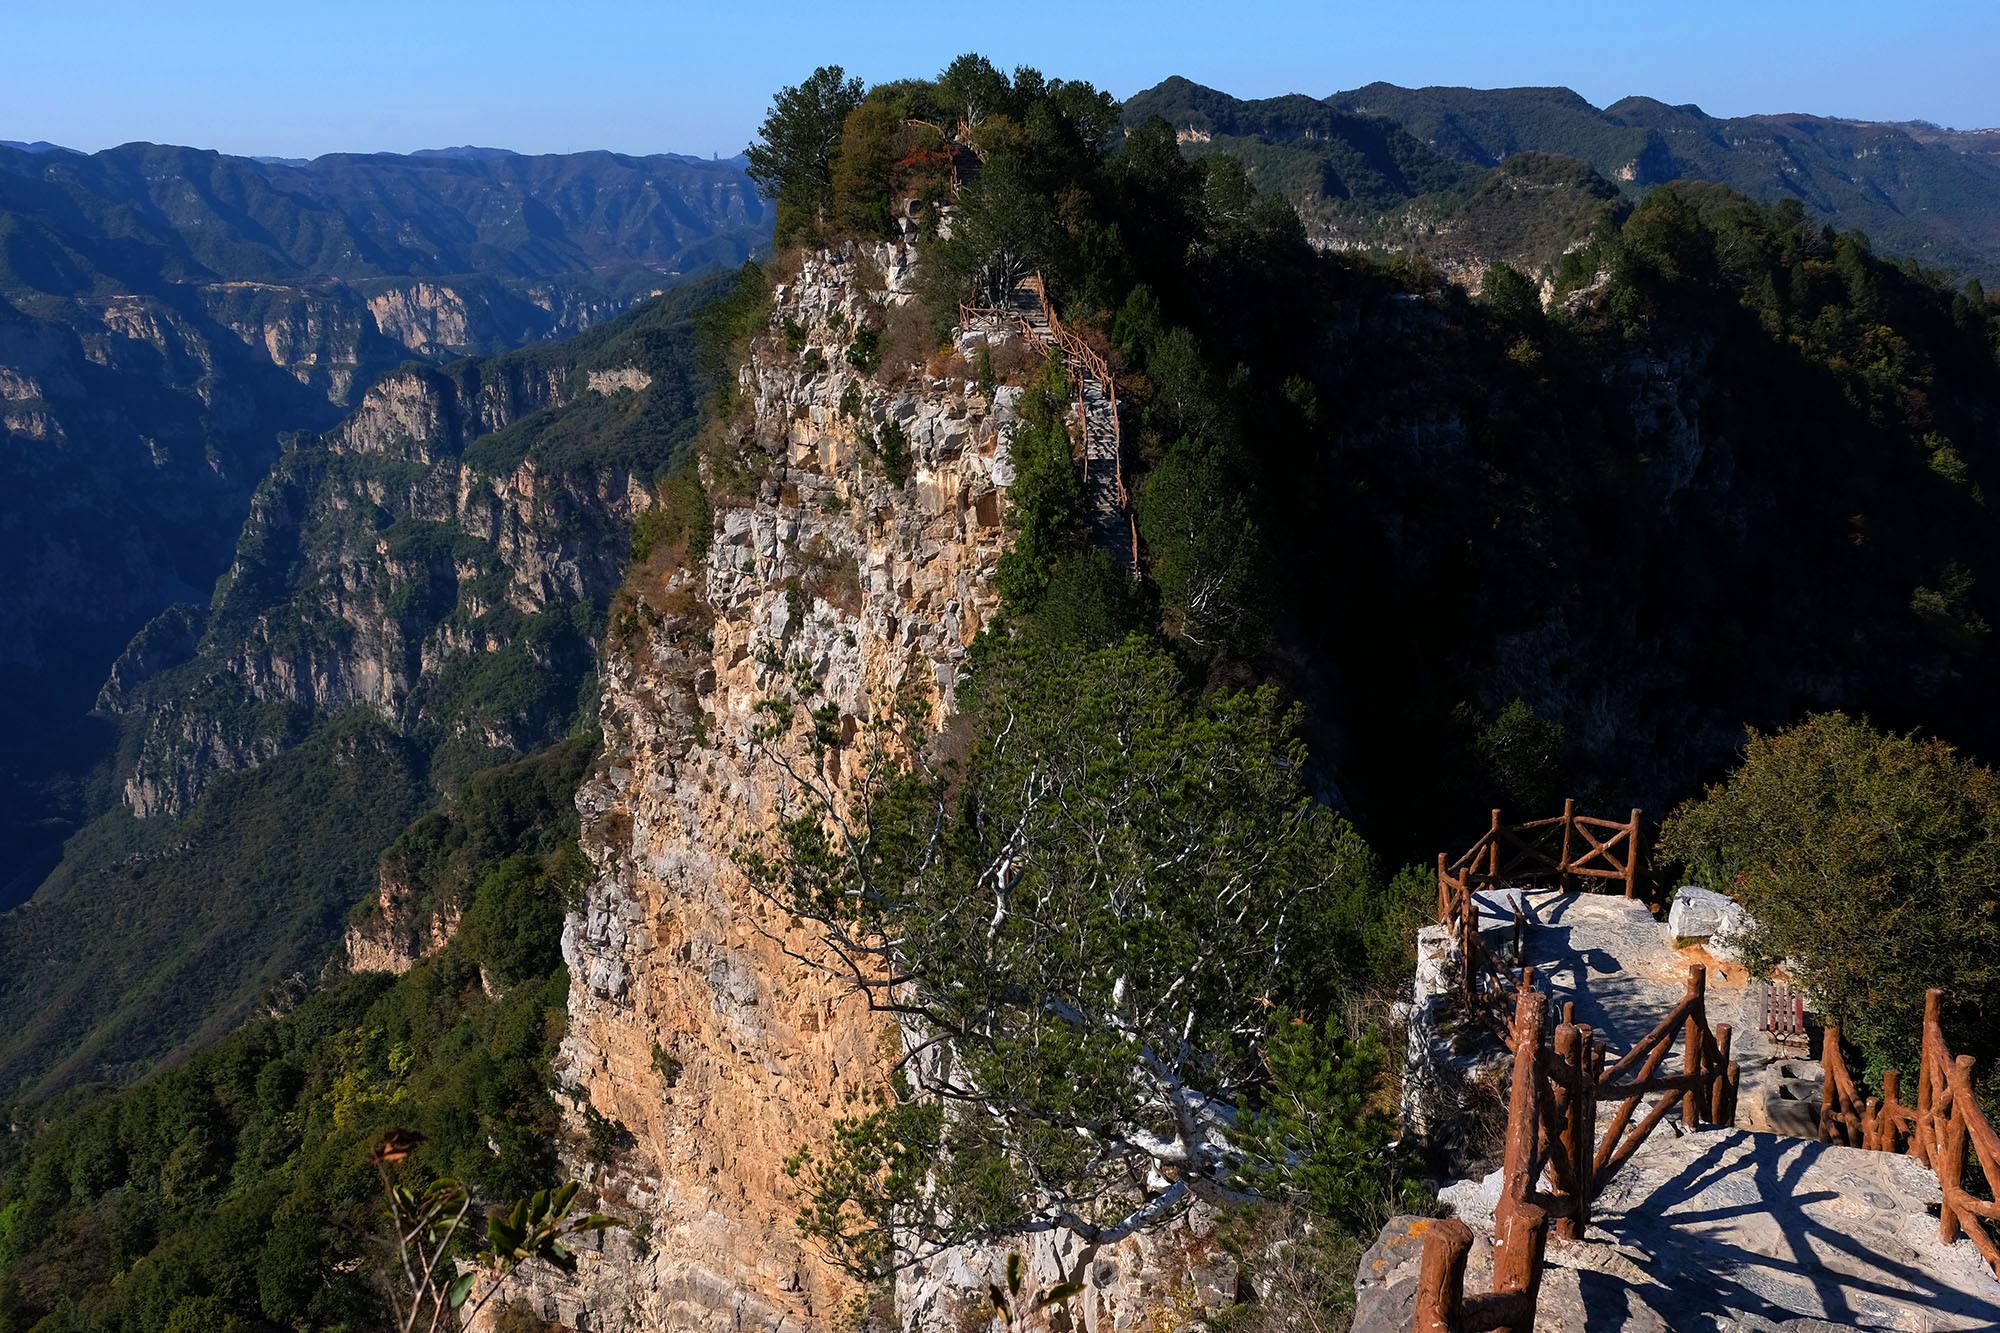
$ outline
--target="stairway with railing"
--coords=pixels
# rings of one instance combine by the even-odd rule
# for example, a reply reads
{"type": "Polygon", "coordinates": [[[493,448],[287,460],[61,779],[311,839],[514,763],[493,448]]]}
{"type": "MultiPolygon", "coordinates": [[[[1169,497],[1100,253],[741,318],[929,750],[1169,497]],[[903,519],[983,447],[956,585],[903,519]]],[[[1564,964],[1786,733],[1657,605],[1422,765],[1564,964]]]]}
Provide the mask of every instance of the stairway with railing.
{"type": "MultiPolygon", "coordinates": [[[[1593,820],[1575,813],[1513,826],[1495,812],[1490,830],[1460,857],[1438,856],[1439,918],[1449,928],[1461,969],[1452,1003],[1470,1023],[1501,1032],[1513,1070],[1498,1200],[1493,1212],[1493,1270],[1487,1292],[1467,1292],[1466,1258],[1475,1243],[1469,1226],[1455,1218],[1428,1223],[1418,1275],[1414,1326],[1425,1333],[1532,1329],[1550,1239],[1581,1241],[1605,1198],[1614,1235],[1631,1231],[1637,1197],[1691,1230],[1673,1243],[1692,1253],[1721,1227],[1785,1234],[1812,1225],[1800,1210],[1824,1205],[1841,1219],[1842,1191],[1870,1169],[1758,1143],[1798,1145],[1801,1140],[1743,1130],[1704,1150],[1694,1184],[1677,1178],[1664,1190],[1647,1175],[1682,1157],[1673,1144],[1646,1146],[1661,1125],[1734,1130],[1740,1081],[1727,1023],[1710,1026],[1707,966],[1697,962],[1686,969],[1686,989],[1643,1036],[1619,1042],[1577,1020],[1577,1002],[1605,1011],[1585,992],[1559,1008],[1528,959],[1560,965],[1522,942],[1530,930],[1578,947],[1576,923],[1586,900],[1563,890],[1595,884],[1638,895],[1642,872],[1641,819],[1593,820]],[[1776,1189],[1756,1173],[1775,1151],[1791,1151],[1787,1171],[1820,1172],[1840,1189],[1828,1194],[1776,1189]],[[1717,1187],[1730,1200],[1725,1208],[1680,1207],[1691,1189],[1717,1187]]],[[[1924,1015],[1915,1103],[1889,1070],[1869,1097],[1841,1054],[1839,1027],[1827,1026],[1822,1047],[1825,1096],[1819,1137],[1833,1154],[1857,1148],[1907,1155],[1929,1166],[1939,1241],[1962,1238],[2000,1273],[2000,1141],[1979,1103],[1971,1058],[1946,1046],[1940,1016],[1943,996],[1930,992],[1924,1015]]],[[[1836,1306],[1850,1291],[1952,1303],[1980,1298],[1964,1275],[1928,1285],[1897,1245],[1903,1232],[1855,1223],[1851,1234],[1832,1232],[1839,1262],[1822,1278],[1836,1306]]],[[[1591,978],[1620,969],[1619,959],[1593,955],[1591,978]]],[[[1874,1210],[1890,1206],[1881,1193],[1866,1194],[1874,1210]]],[[[1772,1007],[1762,999],[1742,1010],[1753,1016],[1772,1007]]],[[[1948,1321],[1922,1327],[1988,1327],[1948,1321]]],[[[1647,995],[1651,980],[1622,993],[1647,995]]]]}
{"type": "Polygon", "coordinates": [[[961,304],[960,327],[1003,327],[1020,331],[1032,341],[1058,354],[1077,393],[1072,428],[1082,471],[1093,538],[1129,578],[1139,577],[1137,528],[1122,471],[1123,447],[1117,385],[1107,360],[1085,339],[1063,323],[1048,300],[1046,284],[1039,271],[1011,286],[996,305],[961,304]]]}

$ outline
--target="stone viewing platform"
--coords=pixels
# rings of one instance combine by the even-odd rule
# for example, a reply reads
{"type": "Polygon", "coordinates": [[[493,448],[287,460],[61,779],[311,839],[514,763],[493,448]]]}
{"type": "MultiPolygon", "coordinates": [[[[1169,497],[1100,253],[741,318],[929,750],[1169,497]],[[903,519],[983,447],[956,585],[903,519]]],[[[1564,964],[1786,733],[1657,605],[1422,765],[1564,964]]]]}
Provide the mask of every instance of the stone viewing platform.
{"type": "MultiPolygon", "coordinates": [[[[1506,1164],[1439,1191],[1451,1219],[1401,1217],[1391,1222],[1357,1269],[1359,1333],[1498,1328],[1564,1330],[2000,1329],[2000,1279],[1972,1238],[1942,1239],[1940,1174],[1916,1155],[1921,1140],[1931,1161],[1948,1159],[1961,1118],[1911,1131],[1909,1154],[1820,1141],[1840,1097],[1822,1114],[1824,1075],[1800,1031],[1773,1021],[1772,989],[1752,977],[1729,944],[1742,914],[1728,898],[1693,889],[1666,922],[1640,897],[1537,886],[1534,872],[1511,884],[1497,850],[1511,834],[1496,819],[1494,831],[1456,864],[1439,860],[1441,923],[1420,932],[1404,1106],[1408,1133],[1451,1137],[1465,1108],[1511,1086],[1506,1164]]],[[[1980,1227],[1960,1190],[1956,1208],[1965,1225],[1980,1227]]],[[[1932,1107],[1944,1106],[1941,1076],[1932,1076],[1932,1107]]]]}
{"type": "MultiPolygon", "coordinates": [[[[1930,1170],[1911,1158],[1742,1130],[1704,1130],[1684,1134],[1666,1127],[1648,1140],[1597,1202],[1593,1225],[1581,1243],[1550,1238],[1536,1309],[1537,1333],[1583,1333],[1587,1331],[1793,1333],[1850,1327],[1913,1330],[1967,1330],[2000,1328],[2000,1284],[1967,1240],[1947,1247],[1938,1240],[1939,1186],[1930,1170]]],[[[1421,1246],[1432,1219],[1400,1218],[1393,1221],[1360,1265],[1356,1333],[1403,1333],[1413,1327],[1421,1246]]],[[[1501,1185],[1498,1171],[1484,1180],[1447,1187],[1445,1198],[1476,1236],[1467,1271],[1467,1288],[1490,1287],[1492,1213],[1501,1185]]]]}

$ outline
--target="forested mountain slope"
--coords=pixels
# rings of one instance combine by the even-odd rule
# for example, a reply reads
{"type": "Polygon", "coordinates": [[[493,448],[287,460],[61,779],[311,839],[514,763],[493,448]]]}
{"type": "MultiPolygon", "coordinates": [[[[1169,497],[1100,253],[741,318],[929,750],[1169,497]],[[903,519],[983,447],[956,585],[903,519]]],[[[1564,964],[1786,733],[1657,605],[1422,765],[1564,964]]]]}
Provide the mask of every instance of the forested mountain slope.
{"type": "Polygon", "coordinates": [[[1103,1320],[1168,1304],[1196,1254],[1204,1293],[1259,1293],[1238,1327],[1270,1330],[1338,1320],[1364,1234],[1414,1166],[1397,1158],[1365,1016],[1406,990],[1410,931],[1435,899],[1421,862],[1485,825],[1487,810],[1671,808],[1732,765],[1748,728],[1839,707],[1996,756],[2000,309],[1977,285],[1877,254],[1865,237],[1713,184],[1668,181],[1631,200],[1585,169],[1522,153],[1480,176],[1401,133],[1287,101],[1239,130],[1297,114],[1315,172],[1381,204],[1505,188],[1530,222],[1546,168],[1598,209],[1539,282],[1494,265],[1475,296],[1411,257],[1332,251],[1238,159],[1080,84],[965,58],[937,78],[866,87],[828,69],[778,96],[760,148],[782,247],[709,321],[733,351],[681,375],[685,313],[662,303],[572,345],[397,376],[274,470],[208,610],[161,619],[122,661],[105,703],[131,711],[125,798],[159,814],[107,816],[0,946],[5,1017],[30,1016],[3,1070],[30,1089],[136,1074],[158,1049],[219,1034],[286,970],[324,957],[348,904],[468,892],[459,941],[393,983],[350,981],[122,1093],[27,1100],[0,1155],[0,1329],[113,1330],[180,1320],[336,1330],[396,1278],[366,1250],[364,1129],[424,1128],[412,1165],[511,1190],[549,1146],[633,1225],[568,1275],[545,1269],[518,1318],[576,1326],[739,1328],[747,1315],[811,1326],[865,1292],[891,1327],[963,1328],[1015,1272],[1041,1293],[1076,1271],[1103,1320]],[[1076,387],[1005,319],[962,328],[965,305],[1034,278],[1117,386],[1139,578],[1105,556],[1068,432],[1076,387]],[[1289,1244],[1226,1247],[1202,1196],[1218,1184],[1285,1203],[1289,1244]],[[710,409],[694,464],[657,479],[694,423],[671,385],[710,409]],[[464,774],[552,739],[565,747],[502,773],[464,774]],[[940,224],[961,148],[986,154],[940,224]],[[550,792],[578,777],[577,822],[549,817],[550,792]],[[562,907],[566,975],[541,972],[562,907]],[[875,999],[926,1056],[905,1063],[875,999]]]}
{"type": "MultiPolygon", "coordinates": [[[[1668,180],[1698,180],[1725,184],[1765,203],[1796,198],[1816,220],[1866,232],[1882,250],[1991,281],[2000,270],[2000,166],[1985,135],[1944,131],[1932,126],[1868,122],[1809,115],[1709,116],[1697,107],[1631,96],[1600,110],[1567,88],[1404,88],[1381,82],[1321,99],[1299,96],[1246,102],[1174,77],[1126,102],[1127,121],[1158,113],[1179,131],[1207,134],[1258,167],[1260,181],[1296,199],[1340,204],[1341,235],[1394,248],[1440,251],[1451,260],[1453,240],[1481,239],[1490,259],[1538,258],[1539,252],[1507,249],[1515,226],[1491,223],[1446,184],[1427,185],[1438,196],[1419,205],[1429,227],[1360,227],[1357,215],[1419,198],[1427,189],[1409,189],[1393,200],[1348,193],[1330,182],[1319,186],[1277,162],[1323,157],[1333,168],[1355,143],[1402,135],[1410,142],[1395,156],[1406,162],[1415,146],[1459,170],[1493,167],[1528,154],[1552,154],[1577,159],[1632,196],[1668,180]]],[[[1442,179],[1442,167],[1434,165],[1411,183],[1442,179]]]]}
{"type": "Polygon", "coordinates": [[[704,398],[691,312],[714,288],[697,282],[565,343],[440,367],[412,366],[384,378],[338,428],[289,448],[254,494],[233,562],[208,603],[170,608],[122,654],[98,705],[125,730],[115,771],[123,804],[83,829],[32,901],[0,918],[0,1084],[125,1077],[184,1042],[212,1040],[242,1020],[264,989],[297,972],[315,976],[371,878],[375,859],[406,821],[476,770],[536,749],[588,725],[596,706],[592,648],[628,555],[633,519],[654,502],[653,483],[693,434],[704,398]]]}
{"type": "Polygon", "coordinates": [[[539,157],[333,156],[294,166],[161,145],[133,144],[91,155],[0,147],[0,573],[0,842],[15,853],[0,881],[0,907],[24,897],[47,870],[61,838],[108,794],[90,775],[106,735],[84,715],[120,647],[149,618],[172,602],[204,599],[229,558],[247,498],[277,456],[283,434],[328,430],[374,381],[405,360],[497,351],[581,329],[700,268],[737,263],[768,236],[768,217],[737,163],[595,153],[539,157]]]}

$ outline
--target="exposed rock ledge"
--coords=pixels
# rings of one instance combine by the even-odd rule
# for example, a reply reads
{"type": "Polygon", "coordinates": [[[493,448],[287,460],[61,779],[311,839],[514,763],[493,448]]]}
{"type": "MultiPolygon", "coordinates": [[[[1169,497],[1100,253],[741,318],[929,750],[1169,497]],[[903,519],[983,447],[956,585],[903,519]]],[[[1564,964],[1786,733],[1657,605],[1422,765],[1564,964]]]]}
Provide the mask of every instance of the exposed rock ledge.
{"type": "MultiPolygon", "coordinates": [[[[887,389],[848,368],[844,348],[854,329],[908,296],[914,258],[904,246],[877,246],[809,257],[797,279],[776,288],[771,324],[739,378],[753,412],[747,439],[768,469],[750,498],[720,498],[728,479],[712,476],[713,540],[703,567],[673,575],[653,603],[688,607],[605,654],[602,767],[579,794],[584,844],[598,872],[564,934],[570,972],[569,1027],[557,1077],[630,1137],[607,1167],[571,1159],[636,1233],[612,1232],[584,1256],[575,1281],[538,1280],[517,1299],[566,1328],[596,1330],[819,1330],[839,1327],[863,1292],[801,1240],[787,1159],[802,1146],[823,1144],[857,1097],[883,1088],[895,1035],[842,986],[796,961],[815,947],[811,934],[750,889],[731,857],[740,839],[770,826],[789,790],[779,766],[750,752],[758,708],[799,664],[811,681],[809,704],[832,703],[842,735],[853,736],[883,699],[908,682],[929,699],[934,725],[948,718],[970,644],[998,607],[994,575],[1006,541],[1001,519],[1017,390],[1001,387],[990,398],[960,379],[887,389]],[[908,483],[892,485],[856,433],[899,422],[912,454],[908,483]],[[785,322],[803,330],[817,373],[785,348],[785,322]],[[859,424],[839,411],[851,387],[861,394],[859,424]]],[[[1207,1234],[1211,1217],[1199,1209],[1182,1228],[1091,1251],[1070,1236],[1023,1241],[1033,1291],[1075,1276],[1087,1285],[1075,1307],[1085,1330],[1151,1329],[1162,1307],[1208,1308],[1235,1298],[1235,1265],[1207,1234]]],[[[946,1254],[898,1284],[896,1327],[956,1331],[1007,1262],[1003,1248],[946,1254]]]]}

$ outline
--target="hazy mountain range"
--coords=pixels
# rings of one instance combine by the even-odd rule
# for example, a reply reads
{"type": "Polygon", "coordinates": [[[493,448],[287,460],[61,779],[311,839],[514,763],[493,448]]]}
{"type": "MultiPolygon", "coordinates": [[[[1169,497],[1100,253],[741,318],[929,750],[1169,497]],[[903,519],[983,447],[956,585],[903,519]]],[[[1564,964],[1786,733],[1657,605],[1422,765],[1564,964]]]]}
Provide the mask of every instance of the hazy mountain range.
{"type": "Polygon", "coordinates": [[[189,148],[135,143],[86,156],[45,144],[0,149],[0,569],[0,840],[14,852],[0,881],[0,906],[22,897],[47,870],[63,834],[110,797],[89,775],[111,740],[86,714],[120,648],[154,615],[173,602],[204,602],[228,562],[250,493],[276,461],[286,435],[327,430],[384,374],[412,357],[434,361],[498,351],[582,330],[690,273],[736,263],[769,240],[769,214],[736,161],[595,153],[537,156],[457,148],[410,156],[333,154],[294,166],[189,148]]]}
{"type": "MultiPolygon", "coordinates": [[[[1493,209],[1471,201],[1494,168],[1532,153],[1577,159],[1627,197],[1670,179],[1717,181],[1763,202],[1792,198],[1837,228],[1863,230],[1880,250],[1988,280],[2000,277],[2000,130],[1950,130],[1921,122],[1886,123],[1794,114],[1718,118],[1695,107],[1630,96],[1601,109],[1567,88],[1404,88],[1382,82],[1323,98],[1297,95],[1246,101],[1175,76],[1127,100],[1126,122],[1162,115],[1196,151],[1230,151],[1243,156],[1260,180],[1289,194],[1336,237],[1421,247],[1420,236],[1500,226],[1499,249],[1513,238],[1505,221],[1492,225],[1493,209]],[[1386,231],[1369,225],[1369,216],[1417,203],[1432,227],[1386,231]]],[[[1577,198],[1606,192],[1586,182],[1569,183],[1577,198]]],[[[1552,180],[1543,163],[1524,175],[1546,187],[1552,180]]],[[[1590,210],[1573,204],[1569,214],[1582,219],[1590,210]]]]}

